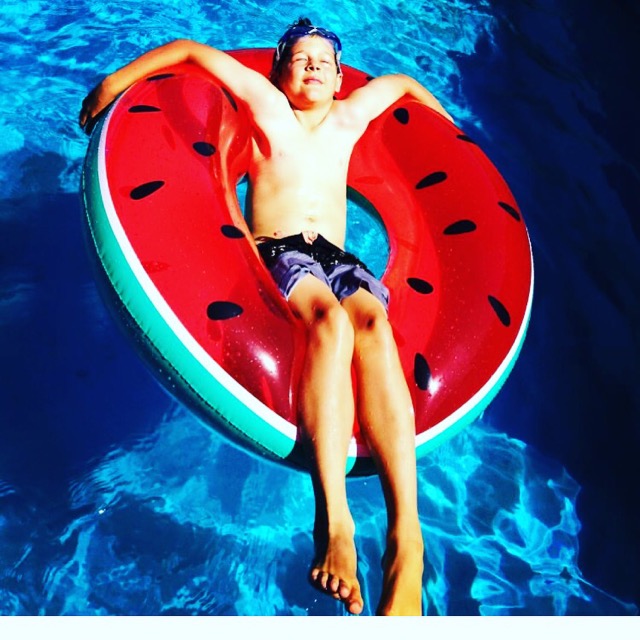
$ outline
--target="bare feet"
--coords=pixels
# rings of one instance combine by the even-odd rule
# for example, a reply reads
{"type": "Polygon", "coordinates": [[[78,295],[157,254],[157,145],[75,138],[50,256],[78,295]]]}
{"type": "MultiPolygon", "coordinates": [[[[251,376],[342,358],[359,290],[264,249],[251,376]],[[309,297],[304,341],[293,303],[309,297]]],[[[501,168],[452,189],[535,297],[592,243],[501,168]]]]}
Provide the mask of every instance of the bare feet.
{"type": "Polygon", "coordinates": [[[348,612],[352,614],[360,614],[363,609],[363,600],[361,595],[360,586],[356,576],[357,561],[353,533],[344,531],[323,536],[316,536],[316,544],[320,553],[310,573],[311,583],[319,590],[343,602],[348,612]]]}
{"type": "Polygon", "coordinates": [[[422,610],[423,538],[414,536],[402,539],[390,537],[383,561],[384,570],[382,596],[377,611],[377,615],[412,616],[422,616],[422,610]]]}

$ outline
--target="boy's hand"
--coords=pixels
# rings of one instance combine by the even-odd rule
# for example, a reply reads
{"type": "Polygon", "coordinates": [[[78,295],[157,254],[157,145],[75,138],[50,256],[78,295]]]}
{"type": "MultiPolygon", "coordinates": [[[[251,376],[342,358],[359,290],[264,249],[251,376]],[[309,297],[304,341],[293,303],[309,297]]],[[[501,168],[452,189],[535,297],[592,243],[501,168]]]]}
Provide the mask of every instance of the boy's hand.
{"type": "Polygon", "coordinates": [[[87,135],[91,133],[99,117],[112,101],[114,97],[105,85],[107,81],[103,81],[94,87],[84,99],[82,103],[82,107],[79,116],[79,124],[84,130],[87,135]]]}

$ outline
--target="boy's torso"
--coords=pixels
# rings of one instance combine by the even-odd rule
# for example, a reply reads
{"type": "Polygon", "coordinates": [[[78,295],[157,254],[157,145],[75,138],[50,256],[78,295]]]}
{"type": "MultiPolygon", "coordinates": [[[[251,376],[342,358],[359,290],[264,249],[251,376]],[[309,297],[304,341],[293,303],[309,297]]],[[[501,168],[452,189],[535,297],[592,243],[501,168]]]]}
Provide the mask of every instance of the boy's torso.
{"type": "Polygon", "coordinates": [[[252,160],[249,173],[251,185],[251,213],[252,231],[255,237],[281,238],[307,231],[316,231],[338,246],[343,247],[346,229],[346,179],[351,152],[359,136],[353,127],[347,127],[336,104],[316,127],[307,130],[298,120],[290,108],[276,118],[254,125],[252,160]]]}

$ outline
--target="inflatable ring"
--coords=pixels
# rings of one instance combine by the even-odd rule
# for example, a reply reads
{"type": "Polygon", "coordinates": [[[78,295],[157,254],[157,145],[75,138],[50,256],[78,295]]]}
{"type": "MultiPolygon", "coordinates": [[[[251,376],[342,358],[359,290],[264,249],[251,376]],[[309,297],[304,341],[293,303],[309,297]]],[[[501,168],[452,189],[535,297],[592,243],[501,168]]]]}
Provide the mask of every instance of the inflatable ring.
{"type": "MultiPolygon", "coordinates": [[[[110,302],[164,384],[208,423],[252,450],[297,467],[304,465],[296,424],[296,386],[304,356],[305,328],[293,317],[257,253],[236,196],[236,185],[248,169],[251,135],[243,108],[201,68],[183,63],[138,82],[120,96],[92,134],[83,172],[82,189],[92,245],[110,302]]],[[[376,119],[354,149],[348,179],[350,190],[369,203],[381,217],[389,237],[389,260],[383,279],[391,292],[389,315],[415,408],[417,456],[480,415],[506,379],[522,346],[531,309],[533,286],[533,265],[527,229],[513,197],[501,176],[477,145],[443,117],[415,101],[404,100],[376,119]]],[[[346,472],[353,475],[371,473],[374,469],[356,423],[346,472]]],[[[266,75],[270,67],[272,50],[231,51],[238,60],[266,75]]],[[[364,73],[345,66],[341,98],[370,79],[364,73]]]]}

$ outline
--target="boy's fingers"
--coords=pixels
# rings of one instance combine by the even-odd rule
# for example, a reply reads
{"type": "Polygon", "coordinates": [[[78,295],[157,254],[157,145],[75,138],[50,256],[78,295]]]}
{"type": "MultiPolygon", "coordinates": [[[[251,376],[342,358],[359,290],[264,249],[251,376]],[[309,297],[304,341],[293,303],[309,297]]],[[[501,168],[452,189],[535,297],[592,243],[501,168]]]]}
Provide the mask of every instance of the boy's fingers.
{"type": "Polygon", "coordinates": [[[91,112],[91,106],[94,101],[96,93],[96,88],[94,88],[86,95],[82,101],[81,109],[79,119],[79,123],[81,127],[83,127],[88,124],[89,124],[92,119],[91,112]]]}
{"type": "Polygon", "coordinates": [[[88,95],[83,101],[79,116],[79,124],[82,128],[90,117],[90,114],[87,102],[88,102],[88,95]]]}
{"type": "Polygon", "coordinates": [[[86,128],[89,124],[91,119],[87,114],[83,113],[81,113],[79,120],[79,125],[81,128],[86,130],[86,128]]]}
{"type": "Polygon", "coordinates": [[[95,125],[96,119],[91,117],[87,117],[84,122],[81,126],[87,135],[91,134],[92,131],[95,125]]]}

